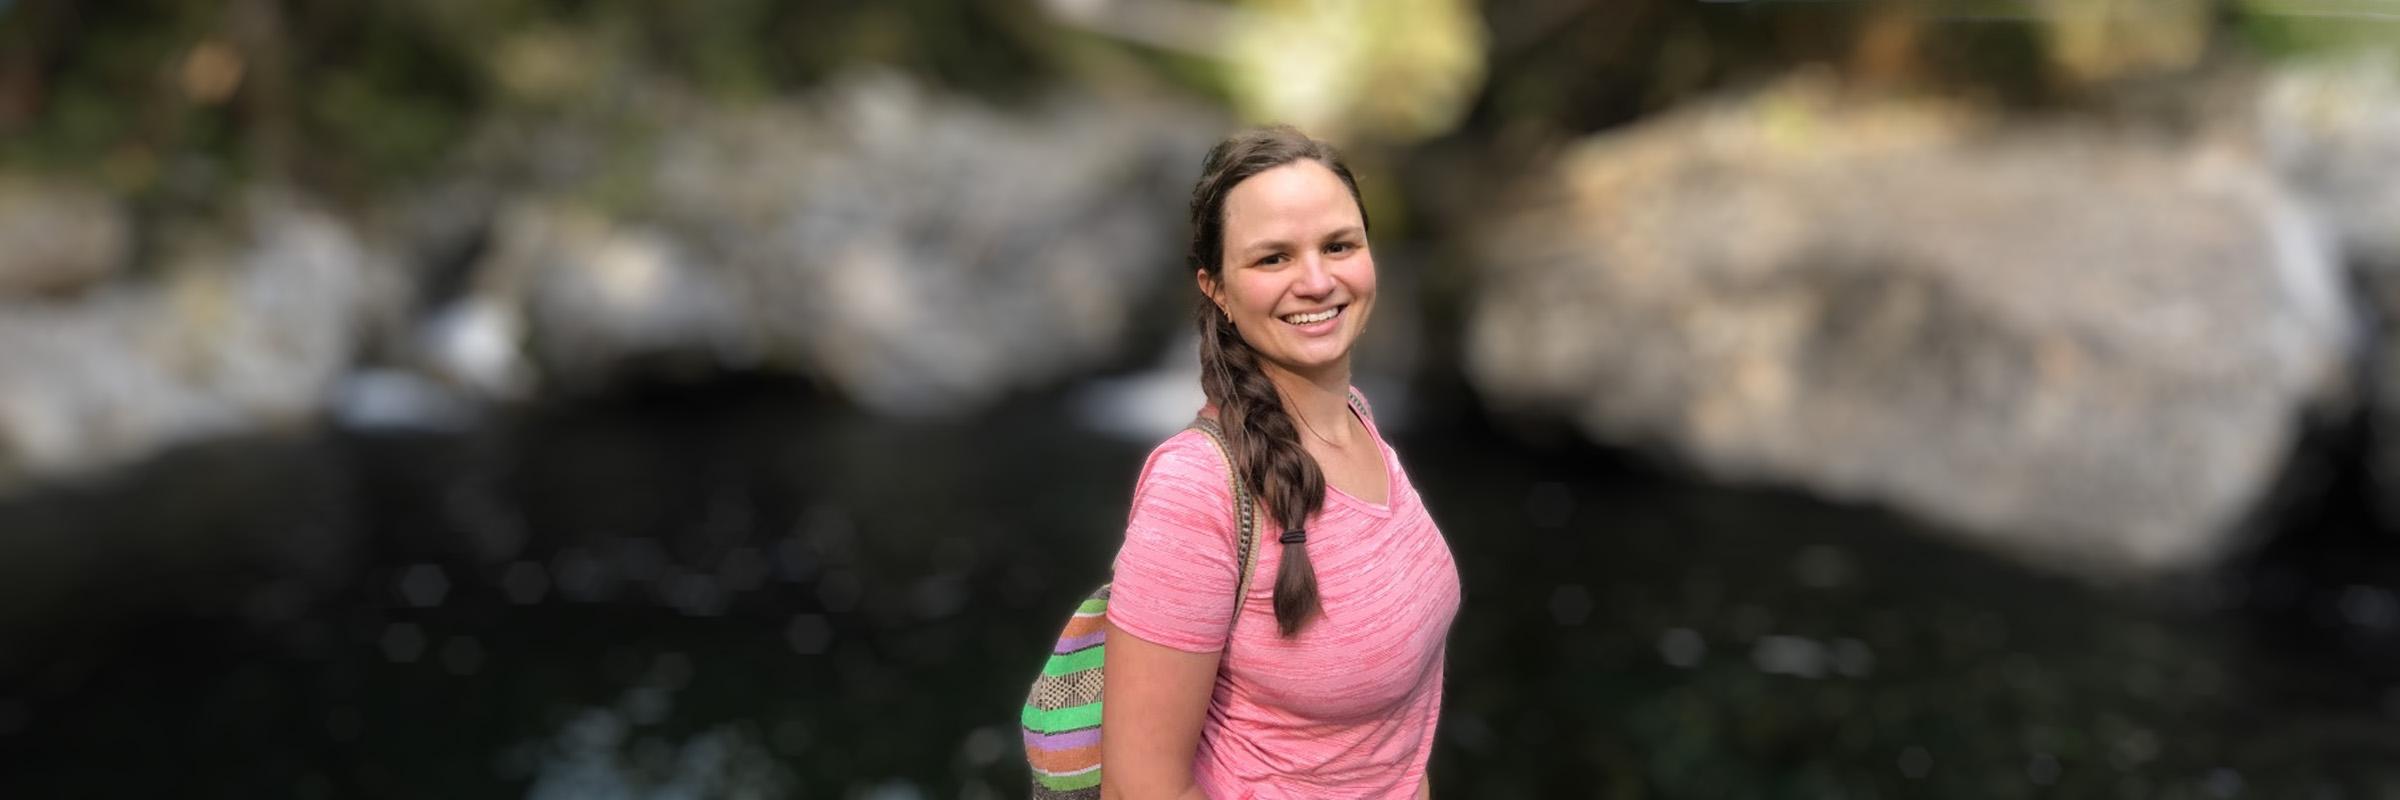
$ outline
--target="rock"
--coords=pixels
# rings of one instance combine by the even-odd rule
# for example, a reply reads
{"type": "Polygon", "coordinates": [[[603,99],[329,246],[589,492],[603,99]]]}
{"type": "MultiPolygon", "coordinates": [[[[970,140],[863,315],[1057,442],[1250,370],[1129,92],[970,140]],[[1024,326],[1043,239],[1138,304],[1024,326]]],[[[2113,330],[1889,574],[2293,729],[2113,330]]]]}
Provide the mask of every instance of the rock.
{"type": "Polygon", "coordinates": [[[144,456],[161,448],[211,435],[265,428],[312,419],[350,361],[360,320],[374,317],[394,289],[368,249],[337,219],[265,192],[249,200],[247,243],[229,254],[189,252],[167,255],[162,281],[113,285],[71,300],[0,299],[0,445],[0,484],[70,476],[144,456]]]}
{"type": "Polygon", "coordinates": [[[106,282],[122,270],[131,255],[132,230],[123,206],[102,191],[77,184],[20,177],[0,177],[0,297],[71,294],[106,282]]]}
{"type": "Polygon", "coordinates": [[[497,297],[477,296],[444,305],[419,323],[415,346],[421,369],[476,396],[487,399],[524,399],[533,388],[533,374],[523,351],[524,312],[518,307],[497,297]]]}
{"type": "Polygon", "coordinates": [[[1180,267],[1184,194],[1221,122],[1191,109],[1148,99],[1065,95],[1034,103],[1026,114],[1004,113],[879,74],[852,76],[803,101],[728,110],[667,105],[678,122],[632,170],[639,178],[607,204],[567,189],[526,197],[498,220],[469,295],[522,312],[525,355],[541,379],[563,385],[602,384],[626,371],[677,363],[792,371],[818,377],[866,407],[893,413],[951,413],[1121,357],[1138,338],[1173,327],[1147,318],[1162,288],[1189,280],[1180,267]]]}
{"type": "Polygon", "coordinates": [[[163,246],[152,279],[108,281],[128,245],[111,202],[69,193],[30,216],[0,218],[0,237],[27,218],[80,232],[19,247],[41,257],[0,264],[0,485],[85,472],[198,438],[317,419],[325,411],[364,427],[449,429],[473,419],[475,402],[589,387],[655,369],[783,370],[814,377],[871,408],[894,413],[952,413],[1117,359],[1183,325],[1155,318],[1163,287],[1189,285],[1180,263],[1183,194],[1222,121],[1190,107],[1144,97],[1061,95],[1009,114],[880,74],[842,80],[813,98],[728,108],[653,87],[628,93],[624,112],[650,124],[606,130],[587,115],[499,127],[450,182],[431,181],[348,222],[267,191],[255,195],[227,234],[208,227],[163,246]]]}
{"type": "Polygon", "coordinates": [[[2255,95],[2255,134],[2278,172],[2307,203],[2314,216],[2341,241],[2363,304],[2373,314],[2372,343],[2364,370],[2368,472],[2380,514],[2388,527],[2400,522],[2400,65],[2389,52],[2282,69],[2265,77],[2255,95]]]}
{"type": "Polygon", "coordinates": [[[1560,165],[1543,201],[1497,219],[1475,253],[1486,268],[1467,331],[1470,379],[1499,407],[1566,417],[1598,440],[1657,445],[1720,477],[1794,485],[1916,512],[1988,548],[2090,575],[2144,574],[2202,566],[2234,546],[2238,524],[2285,463],[2301,410],[2340,391],[2353,328],[2328,247],[2265,168],[2235,149],[2180,147],[2073,126],[2005,128],[1944,103],[1845,99],[1826,87],[1799,80],[1753,96],[1682,111],[1581,143],[1560,165]]]}
{"type": "Polygon", "coordinates": [[[2255,95],[2256,131],[2274,169],[2317,216],[2326,221],[2340,238],[2346,253],[2372,269],[2400,273],[2400,59],[2386,53],[2280,70],[2265,77],[2255,95]]]}
{"type": "Polygon", "coordinates": [[[488,290],[459,307],[491,332],[476,338],[453,338],[454,350],[453,366],[473,364],[474,383],[487,389],[520,382],[504,363],[502,337],[520,328],[531,365],[556,388],[591,388],[646,360],[681,358],[702,365],[746,367],[756,363],[755,317],[732,271],[693,261],[685,247],[658,230],[617,224],[578,208],[527,205],[509,211],[497,225],[493,247],[481,278],[507,285],[500,292],[517,297],[517,306],[503,309],[488,290]]]}

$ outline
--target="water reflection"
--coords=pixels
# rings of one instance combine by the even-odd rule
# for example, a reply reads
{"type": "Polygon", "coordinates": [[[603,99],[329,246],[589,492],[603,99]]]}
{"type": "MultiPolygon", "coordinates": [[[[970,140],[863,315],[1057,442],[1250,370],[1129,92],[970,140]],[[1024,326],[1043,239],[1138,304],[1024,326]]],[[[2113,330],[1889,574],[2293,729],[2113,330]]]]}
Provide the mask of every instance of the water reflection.
{"type": "MultiPolygon", "coordinates": [[[[459,433],[253,440],[185,450],[96,490],[54,493],[0,507],[15,553],[0,559],[0,582],[18,601],[0,621],[0,796],[242,795],[513,797],[1007,797],[1021,790],[1012,711],[1062,609],[1103,576],[1144,445],[1079,431],[1056,397],[1032,397],[971,423],[895,422],[854,415],[789,386],[714,386],[527,412],[459,433]]],[[[2251,635],[2281,618],[2231,600],[2190,607],[2092,590],[1930,543],[1893,518],[1788,495],[1694,485],[1601,451],[1521,447],[1458,416],[1398,443],[1458,554],[1466,586],[1433,775],[1443,797],[2011,797],[2037,794],[2369,797],[2400,790],[2400,728],[2375,651],[2251,635]]],[[[2389,590],[2365,578],[2326,583],[2322,607],[2351,630],[2380,631],[2397,615],[2389,590]]],[[[2197,594],[2308,596],[2321,568],[2277,560],[2263,589],[2241,573],[2197,594]]]]}
{"type": "MultiPolygon", "coordinates": [[[[690,659],[680,653],[663,653],[640,684],[626,691],[614,706],[584,709],[573,716],[551,738],[524,742],[502,753],[496,764],[497,777],[508,779],[532,775],[527,796],[536,800],[565,800],[569,798],[769,798],[793,796],[799,784],[774,748],[766,743],[752,720],[716,725],[677,742],[655,733],[669,718],[676,693],[687,687],[693,675],[690,659]]],[[[806,749],[806,728],[794,728],[778,737],[790,752],[806,749]]]]}

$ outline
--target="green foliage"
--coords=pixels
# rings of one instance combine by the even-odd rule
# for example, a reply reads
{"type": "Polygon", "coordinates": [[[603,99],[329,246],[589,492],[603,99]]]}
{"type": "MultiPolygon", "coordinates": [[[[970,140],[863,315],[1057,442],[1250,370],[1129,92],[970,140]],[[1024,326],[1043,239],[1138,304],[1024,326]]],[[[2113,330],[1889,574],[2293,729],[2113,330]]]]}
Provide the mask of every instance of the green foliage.
{"type": "Polygon", "coordinates": [[[160,55],[171,48],[181,32],[196,27],[194,4],[169,2],[129,3],[114,14],[95,14],[68,3],[27,2],[7,9],[0,17],[0,52],[14,57],[0,61],[0,81],[22,96],[12,104],[41,116],[33,121],[11,115],[0,118],[0,141],[6,141],[5,155],[13,162],[52,169],[64,164],[98,164],[111,154],[141,143],[138,135],[148,122],[140,97],[156,94],[162,81],[160,55]],[[54,70],[50,79],[28,86],[24,75],[59,62],[67,62],[68,68],[54,70]],[[81,39],[70,49],[62,40],[66,35],[81,39]]]}
{"type": "Polygon", "coordinates": [[[171,165],[196,159],[225,166],[224,178],[270,170],[339,193],[369,192],[439,167],[490,114],[612,101],[611,90],[629,76],[665,82],[711,98],[739,101],[807,88],[859,63],[879,63],[968,91],[1005,94],[1033,84],[1046,62],[1036,55],[1046,30],[1022,22],[1038,13],[1023,0],[890,0],[886,2],[719,0],[661,3],[638,0],[420,0],[404,3],[359,3],[334,0],[132,0],[99,12],[76,0],[21,0],[0,10],[0,167],[109,173],[130,193],[150,192],[171,165]],[[235,64],[230,95],[195,94],[188,68],[195,52],[213,46],[235,64]],[[513,92],[504,72],[526,53],[552,56],[550,80],[530,87],[571,92],[513,92]]]}
{"type": "Polygon", "coordinates": [[[385,176],[409,174],[433,166],[466,129],[471,116],[484,102],[489,84],[467,49],[408,6],[383,6],[354,16],[329,18],[320,22],[334,34],[320,39],[296,39],[288,92],[292,119],[286,123],[262,119],[263,124],[288,124],[294,128],[293,151],[265,156],[292,162],[318,177],[370,181],[385,176]]]}
{"type": "Polygon", "coordinates": [[[2229,24],[2246,44],[2260,52],[2275,57],[2303,57],[2330,52],[2363,49],[2400,50],[2400,10],[2380,9],[2357,3],[2300,3],[2289,0],[2244,0],[2238,4],[2229,24]]]}
{"type": "MultiPolygon", "coordinates": [[[[100,11],[78,0],[0,2],[0,168],[93,173],[136,195],[195,173],[219,189],[264,171],[344,194],[371,192],[442,167],[490,117],[528,114],[607,119],[631,82],[670,86],[718,101],[745,102],[803,90],[864,64],[900,70],[938,86],[1006,100],[1056,79],[1161,84],[1240,106],[1245,84],[1219,58],[1122,44],[1051,20],[1035,0],[684,0],[418,0],[398,4],[322,0],[125,0],[100,11]],[[233,61],[232,89],[211,95],[193,55],[210,46],[233,61]]],[[[1452,72],[1482,74],[1427,119],[1450,120],[1462,105],[1467,135],[1487,134],[1525,120],[1569,132],[1605,127],[1687,98],[1811,63],[1897,74],[2016,99],[2036,95],[2063,70],[2108,74],[2122,63],[2171,66],[2196,57],[2195,40],[2283,55],[2400,44],[2400,16],[2327,0],[2107,0],[2103,2],[1972,0],[1942,3],[1698,3],[1664,0],[1510,3],[1493,1],[1473,10],[1491,45],[1452,72]]],[[[1407,54],[1425,48],[1396,45],[1396,86],[1424,85],[1407,54]]],[[[1358,88],[1367,101],[1397,102],[1391,88],[1358,88]]]]}

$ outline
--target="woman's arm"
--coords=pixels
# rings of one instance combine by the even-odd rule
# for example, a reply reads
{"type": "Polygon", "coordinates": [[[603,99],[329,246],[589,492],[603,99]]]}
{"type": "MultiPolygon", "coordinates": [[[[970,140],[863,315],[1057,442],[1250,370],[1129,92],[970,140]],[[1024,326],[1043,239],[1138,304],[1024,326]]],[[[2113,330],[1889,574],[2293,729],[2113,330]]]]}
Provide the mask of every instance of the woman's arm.
{"type": "Polygon", "coordinates": [[[1191,653],[1143,640],[1107,623],[1101,752],[1103,780],[1102,800],[1207,800],[1194,783],[1192,766],[1222,653],[1191,653]]]}

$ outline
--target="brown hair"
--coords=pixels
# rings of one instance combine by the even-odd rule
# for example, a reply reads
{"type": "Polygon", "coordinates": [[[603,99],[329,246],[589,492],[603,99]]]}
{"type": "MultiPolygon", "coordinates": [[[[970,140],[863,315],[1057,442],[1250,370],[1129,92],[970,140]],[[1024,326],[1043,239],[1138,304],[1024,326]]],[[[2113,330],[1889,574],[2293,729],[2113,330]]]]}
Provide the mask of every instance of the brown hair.
{"type": "MultiPolygon", "coordinates": [[[[1323,503],[1326,486],[1319,466],[1304,448],[1277,389],[1261,368],[1260,355],[1205,295],[1196,306],[1195,321],[1200,333],[1201,382],[1205,395],[1216,407],[1241,479],[1284,530],[1301,529],[1323,503]]],[[[1363,230],[1367,217],[1355,178],[1331,146],[1286,125],[1243,130],[1219,143],[1207,154],[1190,206],[1192,236],[1188,253],[1188,268],[1208,273],[1216,285],[1223,286],[1224,209],[1226,197],[1235,186],[1262,172],[1307,158],[1323,165],[1341,179],[1358,205],[1363,230]]],[[[1282,635],[1293,636],[1320,608],[1316,578],[1304,544],[1286,544],[1275,582],[1273,606],[1282,635]]]]}

